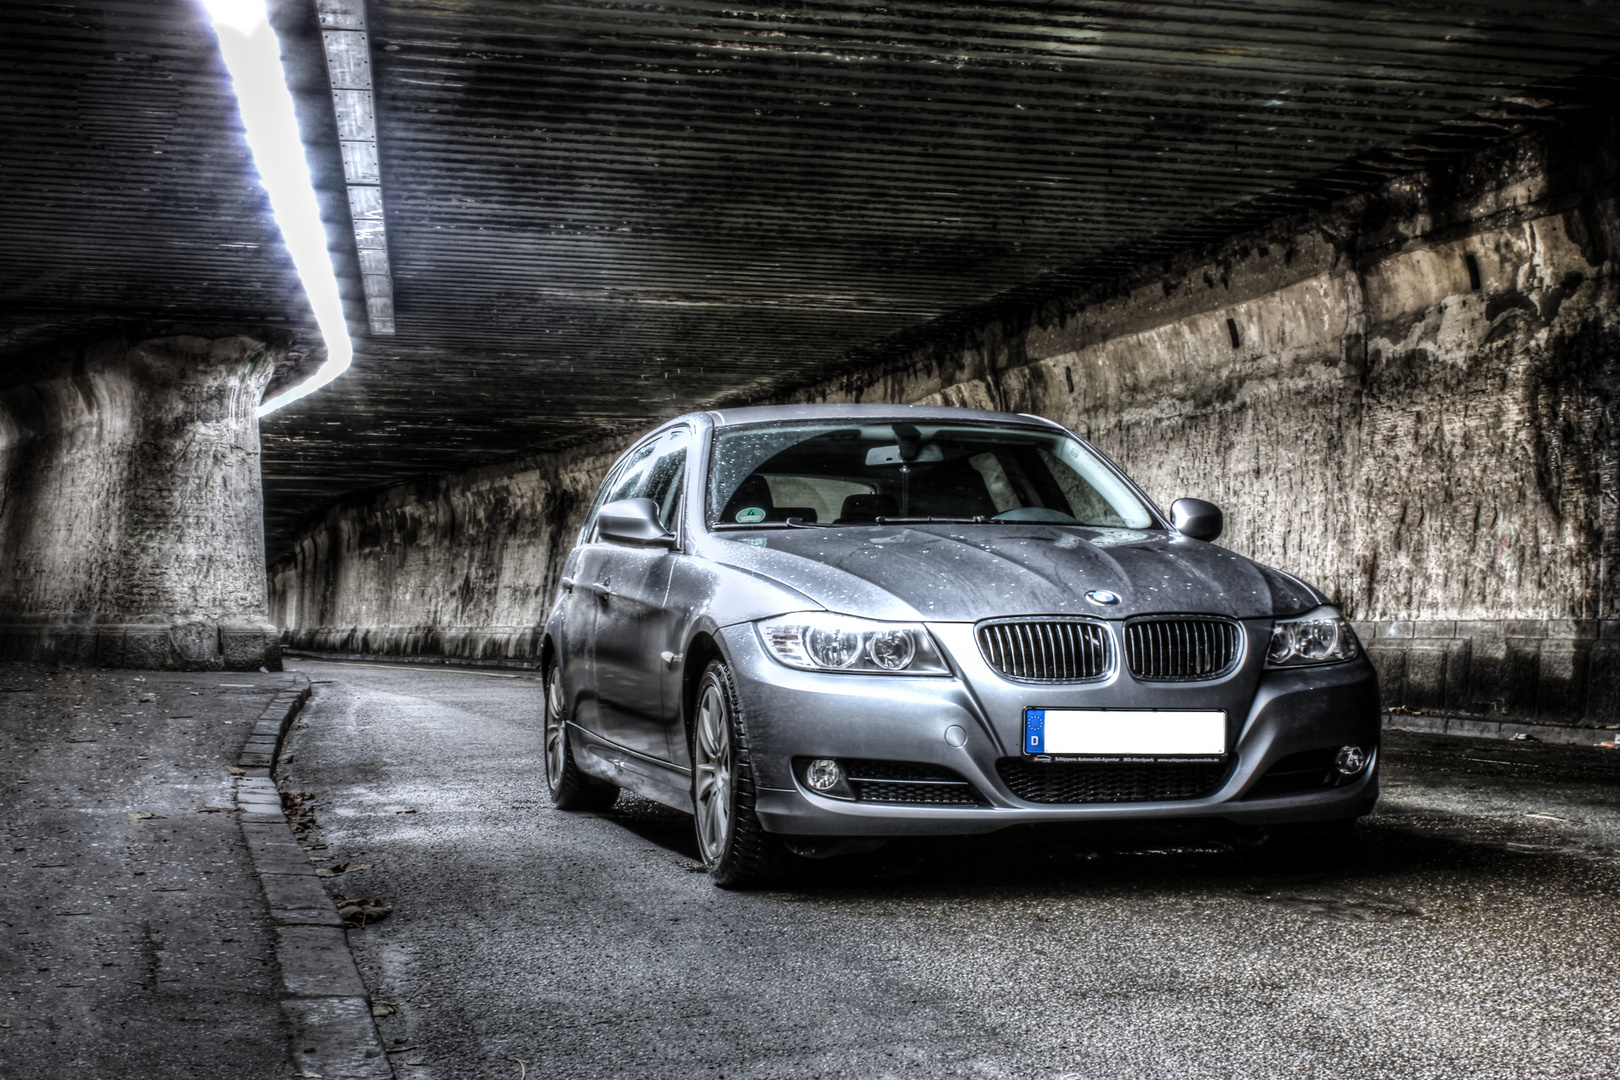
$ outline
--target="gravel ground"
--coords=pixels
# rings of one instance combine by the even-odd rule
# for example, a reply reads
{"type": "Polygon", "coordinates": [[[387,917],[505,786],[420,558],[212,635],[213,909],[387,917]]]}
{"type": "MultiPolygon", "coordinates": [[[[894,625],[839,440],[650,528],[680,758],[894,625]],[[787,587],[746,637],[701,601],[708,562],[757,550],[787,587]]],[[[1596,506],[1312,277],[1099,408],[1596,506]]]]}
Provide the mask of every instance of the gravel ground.
{"type": "Polygon", "coordinates": [[[350,937],[378,1010],[397,1076],[416,1079],[552,1077],[1021,1077],[1614,1077],[1620,1068],[1620,936],[1615,919],[1620,841],[1620,752],[1390,734],[1385,765],[1389,793],[1348,859],[1312,867],[1210,845],[1106,847],[1095,838],[1037,832],[904,846],[826,864],[813,882],[757,894],[713,889],[696,860],[687,817],[627,796],[604,817],[559,814],[546,803],[541,770],[540,683],[532,677],[450,669],[296,661],[317,685],[283,780],[311,792],[330,864],[334,890],[386,900],[396,913],[350,937]]]}
{"type": "Polygon", "coordinates": [[[284,1078],[293,1072],[281,1010],[267,902],[241,836],[230,772],[260,712],[293,681],[287,674],[147,673],[53,670],[40,665],[0,665],[0,1078],[99,1080],[107,1078],[284,1078]]]}

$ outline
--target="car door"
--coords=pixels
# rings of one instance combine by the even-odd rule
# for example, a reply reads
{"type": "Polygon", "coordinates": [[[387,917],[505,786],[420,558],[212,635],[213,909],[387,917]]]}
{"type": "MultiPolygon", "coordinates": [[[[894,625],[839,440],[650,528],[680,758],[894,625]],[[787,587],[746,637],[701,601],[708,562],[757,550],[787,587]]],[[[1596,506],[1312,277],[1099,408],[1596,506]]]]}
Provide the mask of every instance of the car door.
{"type": "MultiPolygon", "coordinates": [[[[663,546],[640,547],[605,544],[596,582],[603,598],[597,612],[595,635],[595,670],[602,728],[609,739],[638,753],[666,761],[671,760],[671,715],[666,706],[664,684],[673,666],[663,655],[679,648],[675,640],[683,620],[668,604],[671,569],[677,553],[663,546]]],[[[666,529],[677,531],[689,449],[693,439],[691,430],[683,427],[666,431],[642,475],[645,479],[633,496],[652,499],[659,507],[660,520],[666,529]]]]}
{"type": "Polygon", "coordinates": [[[609,474],[598,493],[581,534],[580,541],[565,564],[561,582],[563,610],[561,641],[564,690],[571,719],[580,727],[599,736],[606,736],[600,710],[597,671],[597,624],[606,599],[594,585],[603,577],[603,563],[613,546],[602,542],[596,532],[596,515],[601,506],[616,499],[631,497],[645,480],[645,470],[657,448],[659,440],[653,440],[629,453],[609,474]]]}

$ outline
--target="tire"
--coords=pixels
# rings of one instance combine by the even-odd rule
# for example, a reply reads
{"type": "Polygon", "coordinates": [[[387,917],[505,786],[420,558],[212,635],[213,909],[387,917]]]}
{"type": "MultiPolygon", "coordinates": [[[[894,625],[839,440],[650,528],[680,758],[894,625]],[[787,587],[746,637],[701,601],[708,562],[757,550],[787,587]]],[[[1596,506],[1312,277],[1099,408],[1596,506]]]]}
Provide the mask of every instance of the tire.
{"type": "Polygon", "coordinates": [[[767,885],[783,877],[792,858],[779,840],[764,831],[755,812],[755,789],[745,723],[733,678],[724,662],[717,659],[708,664],[698,684],[691,730],[692,802],[697,843],[704,865],[716,885],[733,890],[767,885]]]}
{"type": "Polygon", "coordinates": [[[575,763],[567,731],[566,708],[560,682],[560,665],[554,660],[548,667],[544,685],[545,716],[544,739],[545,776],[548,792],[554,806],[565,811],[605,811],[611,808],[618,798],[619,788],[583,774],[575,763]]]}

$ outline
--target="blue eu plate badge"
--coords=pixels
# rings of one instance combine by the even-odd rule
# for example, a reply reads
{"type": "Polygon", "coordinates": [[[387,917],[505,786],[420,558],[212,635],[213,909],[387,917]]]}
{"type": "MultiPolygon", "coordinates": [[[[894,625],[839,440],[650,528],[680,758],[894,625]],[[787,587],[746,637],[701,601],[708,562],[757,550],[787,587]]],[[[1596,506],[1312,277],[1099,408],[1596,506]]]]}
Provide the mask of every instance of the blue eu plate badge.
{"type": "Polygon", "coordinates": [[[1044,750],[1044,725],[1045,713],[1042,709],[1028,709],[1025,714],[1025,754],[1042,754],[1044,750]]]}

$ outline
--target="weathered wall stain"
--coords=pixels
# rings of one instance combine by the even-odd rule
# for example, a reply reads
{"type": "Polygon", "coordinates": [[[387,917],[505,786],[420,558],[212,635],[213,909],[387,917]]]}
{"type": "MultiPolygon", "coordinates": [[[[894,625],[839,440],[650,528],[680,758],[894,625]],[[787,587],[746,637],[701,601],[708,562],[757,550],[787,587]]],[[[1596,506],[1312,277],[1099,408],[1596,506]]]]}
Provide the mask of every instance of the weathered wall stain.
{"type": "MultiPolygon", "coordinates": [[[[1384,672],[1387,702],[1418,707],[1604,717],[1617,707],[1610,685],[1620,630],[1610,568],[1617,542],[1616,383],[1620,376],[1620,284],[1613,258],[1620,231],[1612,166],[1601,146],[1589,152],[1530,138],[1408,178],[1213,250],[1158,264],[1015,325],[982,324],[949,349],[931,346],[898,363],[809,385],[770,400],[919,402],[1036,412],[1072,427],[1121,462],[1162,504],[1185,493],[1213,499],[1228,510],[1228,547],[1318,582],[1360,624],[1384,672]]],[[[378,653],[442,652],[456,656],[533,658],[554,572],[595,482],[618,446],[607,445],[450,478],[333,510],[273,572],[277,614],[292,644],[378,653]],[[408,506],[424,518],[415,540],[363,554],[345,536],[408,506]],[[467,517],[456,536],[442,524],[451,507],[467,517]]]]}
{"type": "Polygon", "coordinates": [[[557,576],[599,480],[616,451],[593,449],[565,455],[549,455],[391,489],[362,505],[335,509],[301,539],[293,555],[271,569],[272,618],[289,630],[288,645],[339,652],[517,660],[538,656],[540,627],[557,576]],[[348,617],[339,623],[331,618],[338,611],[348,617]]]}

